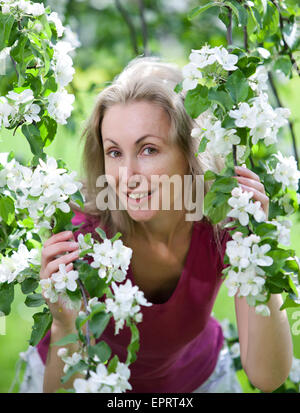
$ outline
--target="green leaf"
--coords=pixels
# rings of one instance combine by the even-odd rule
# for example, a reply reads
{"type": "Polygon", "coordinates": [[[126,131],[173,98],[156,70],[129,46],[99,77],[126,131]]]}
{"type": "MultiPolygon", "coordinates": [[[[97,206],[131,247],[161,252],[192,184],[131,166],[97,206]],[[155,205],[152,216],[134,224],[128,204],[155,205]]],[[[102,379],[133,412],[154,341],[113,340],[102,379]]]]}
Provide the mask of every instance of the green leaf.
{"type": "Polygon", "coordinates": [[[212,7],[216,7],[216,6],[220,7],[224,7],[224,4],[220,2],[212,2],[202,6],[193,8],[188,14],[188,19],[190,20],[194,18],[202,13],[212,7]]]}
{"type": "Polygon", "coordinates": [[[201,153],[205,151],[206,149],[207,144],[209,141],[206,137],[202,137],[202,138],[199,145],[198,149],[198,153],[201,153]]]}
{"type": "Polygon", "coordinates": [[[228,111],[233,107],[234,103],[231,97],[228,93],[229,92],[214,90],[216,89],[211,88],[208,93],[208,99],[216,103],[221,107],[224,112],[228,111]]]}
{"type": "Polygon", "coordinates": [[[96,297],[101,298],[103,295],[107,287],[107,284],[105,280],[99,277],[97,269],[93,269],[91,266],[86,276],[84,279],[84,285],[91,297],[96,297]]]}
{"type": "Polygon", "coordinates": [[[105,231],[99,227],[95,228],[95,230],[99,235],[102,239],[103,240],[105,240],[107,237],[105,231]]]}
{"type": "Polygon", "coordinates": [[[53,233],[54,234],[67,230],[71,229],[71,220],[74,216],[74,212],[71,210],[67,213],[64,212],[57,208],[54,214],[54,226],[52,231],[53,233]]]}
{"type": "Polygon", "coordinates": [[[15,216],[15,210],[14,203],[13,199],[9,196],[2,196],[0,199],[0,215],[5,223],[10,226],[14,220],[15,216]]]}
{"type": "Polygon", "coordinates": [[[210,170],[207,170],[204,175],[204,181],[214,180],[219,176],[216,173],[210,170]]]}
{"type": "Polygon", "coordinates": [[[196,118],[202,113],[210,107],[210,102],[208,98],[208,90],[207,86],[197,85],[198,86],[194,89],[187,92],[184,104],[185,108],[188,113],[192,118],[196,118]]]}
{"type": "Polygon", "coordinates": [[[39,284],[39,282],[34,278],[26,278],[21,284],[21,289],[23,294],[28,294],[34,291],[35,291],[39,284]]]}
{"type": "Polygon", "coordinates": [[[129,324],[131,331],[131,340],[129,345],[128,346],[128,352],[126,362],[126,364],[130,364],[136,361],[137,356],[136,355],[136,354],[139,349],[139,333],[138,329],[134,323],[129,322],[128,324],[129,324]]]}
{"type": "Polygon", "coordinates": [[[35,155],[39,156],[40,157],[43,151],[44,143],[39,130],[38,127],[32,124],[23,124],[21,130],[22,128],[22,132],[25,136],[30,146],[31,152],[35,155]]]}
{"type": "Polygon", "coordinates": [[[72,343],[76,343],[78,340],[78,335],[76,334],[69,334],[56,342],[51,344],[51,346],[64,346],[72,343]]]}
{"type": "Polygon", "coordinates": [[[82,195],[79,189],[76,193],[70,195],[70,198],[71,200],[79,205],[82,211],[84,211],[84,200],[82,195]]]}
{"type": "Polygon", "coordinates": [[[25,300],[25,305],[29,307],[38,307],[46,303],[45,302],[45,301],[42,295],[43,294],[33,293],[35,294],[28,295],[25,300]]]}
{"type": "Polygon", "coordinates": [[[76,373],[84,371],[82,370],[87,370],[88,366],[87,363],[82,360],[81,360],[76,364],[74,365],[69,367],[66,374],[61,378],[61,381],[63,384],[69,381],[69,379],[76,373]]]}
{"type": "Polygon", "coordinates": [[[94,358],[95,356],[99,356],[98,357],[102,363],[104,363],[110,358],[111,354],[111,349],[106,342],[102,341],[100,343],[99,341],[96,345],[88,347],[88,353],[89,357],[94,358]]]}
{"type": "Polygon", "coordinates": [[[108,374],[109,373],[111,373],[115,372],[119,361],[119,359],[117,355],[115,355],[110,361],[107,367],[108,374]]]}
{"type": "Polygon", "coordinates": [[[240,69],[236,69],[229,77],[226,83],[226,88],[229,92],[231,96],[231,97],[235,103],[238,103],[247,99],[249,88],[248,82],[247,80],[240,69]]]}
{"type": "Polygon", "coordinates": [[[110,320],[111,316],[111,315],[105,312],[102,312],[95,314],[92,318],[90,322],[90,329],[95,338],[99,338],[107,326],[110,320]]]}
{"type": "Polygon", "coordinates": [[[227,193],[231,193],[231,192],[234,188],[238,186],[237,179],[232,177],[223,177],[219,178],[219,176],[214,183],[212,185],[210,190],[216,192],[227,193]]]}
{"type": "Polygon", "coordinates": [[[15,22],[14,16],[10,14],[0,14],[0,51],[4,49],[6,47],[10,46],[9,40],[11,31],[15,22]]]}
{"type": "Polygon", "coordinates": [[[287,56],[280,56],[276,61],[273,67],[273,69],[274,71],[279,70],[285,74],[285,76],[289,76],[290,72],[291,74],[292,64],[289,57],[287,56]]]}
{"type": "Polygon", "coordinates": [[[213,224],[217,224],[226,218],[227,214],[231,208],[228,204],[228,196],[221,193],[211,192],[211,191],[206,194],[204,201],[204,215],[210,218],[213,224]]]}
{"type": "Polygon", "coordinates": [[[287,308],[293,308],[300,307],[300,303],[297,303],[293,300],[297,300],[299,298],[293,294],[288,294],[284,302],[280,308],[280,310],[283,310],[287,308]]]}
{"type": "Polygon", "coordinates": [[[238,3],[239,2],[235,0],[231,0],[229,1],[225,1],[224,4],[231,8],[234,13],[236,16],[238,21],[241,25],[242,26],[247,26],[248,19],[248,15],[247,11],[243,6],[242,4],[238,3]]]}
{"type": "Polygon", "coordinates": [[[48,308],[44,308],[43,312],[40,312],[33,315],[34,322],[30,339],[29,344],[33,346],[36,346],[45,335],[50,328],[53,320],[52,316],[49,309],[48,308]]]}
{"type": "Polygon", "coordinates": [[[113,238],[111,240],[112,243],[117,240],[122,236],[122,233],[118,232],[113,236],[113,238]]]}
{"type": "Polygon", "coordinates": [[[255,227],[255,234],[261,237],[261,238],[272,237],[270,238],[274,237],[277,231],[277,227],[275,225],[266,223],[262,223],[256,226],[255,227]]]}
{"type": "Polygon", "coordinates": [[[44,116],[41,120],[37,125],[37,127],[40,131],[40,135],[43,141],[43,146],[46,147],[50,145],[54,139],[56,134],[57,128],[57,122],[53,119],[48,116],[44,116]]]}
{"type": "Polygon", "coordinates": [[[11,310],[11,305],[14,299],[14,286],[13,282],[8,284],[7,282],[5,283],[0,284],[0,311],[6,315],[10,315],[9,314],[11,310]]]}

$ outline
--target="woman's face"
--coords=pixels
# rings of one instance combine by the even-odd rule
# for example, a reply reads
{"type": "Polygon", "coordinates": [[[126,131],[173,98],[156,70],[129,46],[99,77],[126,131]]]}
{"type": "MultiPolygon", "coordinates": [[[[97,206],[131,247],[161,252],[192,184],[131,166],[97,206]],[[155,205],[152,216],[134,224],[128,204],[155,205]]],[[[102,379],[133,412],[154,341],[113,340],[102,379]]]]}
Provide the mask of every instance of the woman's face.
{"type": "Polygon", "coordinates": [[[167,186],[162,185],[158,178],[165,174],[167,180],[175,175],[182,177],[182,192],[183,190],[183,176],[190,173],[188,164],[180,148],[167,140],[170,127],[170,120],[168,114],[159,106],[146,101],[140,101],[123,104],[116,104],[106,110],[102,123],[102,133],[105,167],[105,174],[113,178],[117,195],[132,219],[136,221],[148,221],[158,215],[166,212],[162,211],[162,194],[169,196],[170,210],[174,209],[174,201],[178,195],[173,189],[174,185],[170,185],[171,191],[166,190],[167,186]],[[133,199],[130,194],[146,195],[139,199],[133,199]],[[120,167],[124,168],[120,173],[120,167]]]}

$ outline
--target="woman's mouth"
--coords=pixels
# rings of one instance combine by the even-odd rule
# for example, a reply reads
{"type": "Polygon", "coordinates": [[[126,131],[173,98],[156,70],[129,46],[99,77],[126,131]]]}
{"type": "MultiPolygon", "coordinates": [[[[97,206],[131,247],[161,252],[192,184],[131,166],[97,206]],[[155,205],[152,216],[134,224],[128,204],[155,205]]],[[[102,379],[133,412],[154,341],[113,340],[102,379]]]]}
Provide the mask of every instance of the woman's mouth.
{"type": "Polygon", "coordinates": [[[132,193],[127,193],[127,197],[129,201],[135,204],[137,204],[147,199],[151,199],[150,198],[153,192],[149,191],[144,191],[146,192],[132,193]]]}

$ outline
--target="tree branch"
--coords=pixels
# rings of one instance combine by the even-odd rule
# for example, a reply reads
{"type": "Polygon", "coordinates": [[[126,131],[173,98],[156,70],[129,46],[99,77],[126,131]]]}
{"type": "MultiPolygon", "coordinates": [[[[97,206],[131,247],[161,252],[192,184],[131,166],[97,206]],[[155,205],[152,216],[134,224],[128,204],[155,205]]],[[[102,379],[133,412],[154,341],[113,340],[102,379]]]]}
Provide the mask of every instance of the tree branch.
{"type": "Polygon", "coordinates": [[[140,16],[142,31],[143,42],[144,54],[145,56],[149,56],[148,45],[148,37],[147,26],[144,14],[144,4],[143,0],[138,0],[138,1],[140,16]]]}
{"type": "MultiPolygon", "coordinates": [[[[87,306],[88,306],[87,299],[83,284],[82,283],[80,279],[78,279],[78,284],[81,291],[81,296],[82,294],[85,310],[86,314],[89,315],[89,312],[87,306]]],[[[86,343],[88,349],[90,345],[90,334],[89,321],[87,321],[86,324],[86,332],[85,336],[86,338],[86,343]]],[[[89,372],[89,365],[87,371],[86,375],[86,379],[88,379],[90,375],[89,372]]]]}
{"type": "Polygon", "coordinates": [[[131,42],[133,50],[135,55],[138,55],[139,53],[138,45],[137,42],[137,38],[135,28],[133,24],[129,15],[126,10],[121,4],[119,0],[115,0],[115,3],[117,8],[122,16],[128,27],[130,34],[131,42]]]}
{"type": "MultiPolygon", "coordinates": [[[[299,163],[299,159],[297,150],[296,137],[294,131],[293,123],[289,120],[288,119],[288,123],[292,139],[294,154],[295,159],[297,163],[298,168],[298,170],[300,166],[299,163]]],[[[269,70],[268,75],[268,77],[271,88],[276,100],[277,104],[279,107],[283,107],[283,106],[280,99],[274,82],[272,73],[269,70]]]]}

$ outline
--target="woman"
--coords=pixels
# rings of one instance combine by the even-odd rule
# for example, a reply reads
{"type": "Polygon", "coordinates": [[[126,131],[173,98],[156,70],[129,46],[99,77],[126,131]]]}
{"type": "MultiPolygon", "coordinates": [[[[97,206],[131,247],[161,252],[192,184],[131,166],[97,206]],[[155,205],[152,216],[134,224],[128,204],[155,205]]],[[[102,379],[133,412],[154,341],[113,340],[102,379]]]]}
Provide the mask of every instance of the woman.
{"type": "MultiPolygon", "coordinates": [[[[180,71],[171,65],[148,58],[139,58],[134,60],[110,86],[101,92],[85,132],[84,165],[87,179],[85,216],[77,212],[72,223],[87,222],[81,229],[82,233],[92,231],[100,224],[111,236],[120,230],[124,244],[134,250],[127,276],[143,291],[145,296],[154,305],[143,309],[143,321],[139,324],[140,344],[137,361],[131,365],[131,384],[134,392],[188,392],[241,391],[233,385],[222,388],[222,381],[231,380],[230,366],[223,371],[228,360],[222,352],[223,338],[221,326],[211,316],[212,308],[222,280],[223,258],[229,234],[204,219],[193,221],[186,220],[186,208],[175,209],[175,201],[182,196],[174,190],[170,195],[170,209],[162,209],[164,188],[160,183],[151,185],[152,176],[178,176],[183,180],[185,175],[200,176],[208,169],[220,171],[223,160],[212,158],[207,152],[195,157],[199,142],[190,136],[193,122],[184,109],[184,96],[174,92],[174,86],[182,80],[180,71]],[[97,202],[97,178],[105,174],[116,182],[113,189],[126,209],[100,211],[97,202]],[[158,201],[159,208],[147,208],[152,200],[158,201]],[[126,168],[127,176],[119,175],[120,168],[126,168]]],[[[278,310],[282,304],[281,295],[272,295],[268,304],[271,311],[271,317],[258,316],[243,298],[234,297],[240,344],[242,365],[252,384],[265,392],[271,392],[280,386],[288,376],[292,359],[292,343],[286,312],[278,310]]],[[[62,387],[60,379],[63,374],[63,363],[57,355],[58,347],[49,345],[74,331],[75,313],[61,308],[58,304],[48,303],[54,319],[51,332],[38,346],[39,353],[45,361],[44,392],[52,392],[62,387]]],[[[78,246],[69,231],[53,235],[44,245],[42,255],[41,278],[46,278],[58,271],[59,263],[65,263],[68,271],[73,268],[72,262],[78,258],[78,246]]],[[[268,215],[268,199],[257,175],[246,168],[236,168],[236,178],[243,189],[254,193],[253,198],[261,202],[264,211],[268,215]]],[[[101,337],[123,361],[129,337],[126,327],[115,336],[112,321],[101,337]]],[[[76,346],[72,343],[69,351],[76,351],[76,346]]],[[[210,188],[205,182],[204,193],[210,188]]],[[[70,387],[72,380],[64,386],[70,387]]]]}

